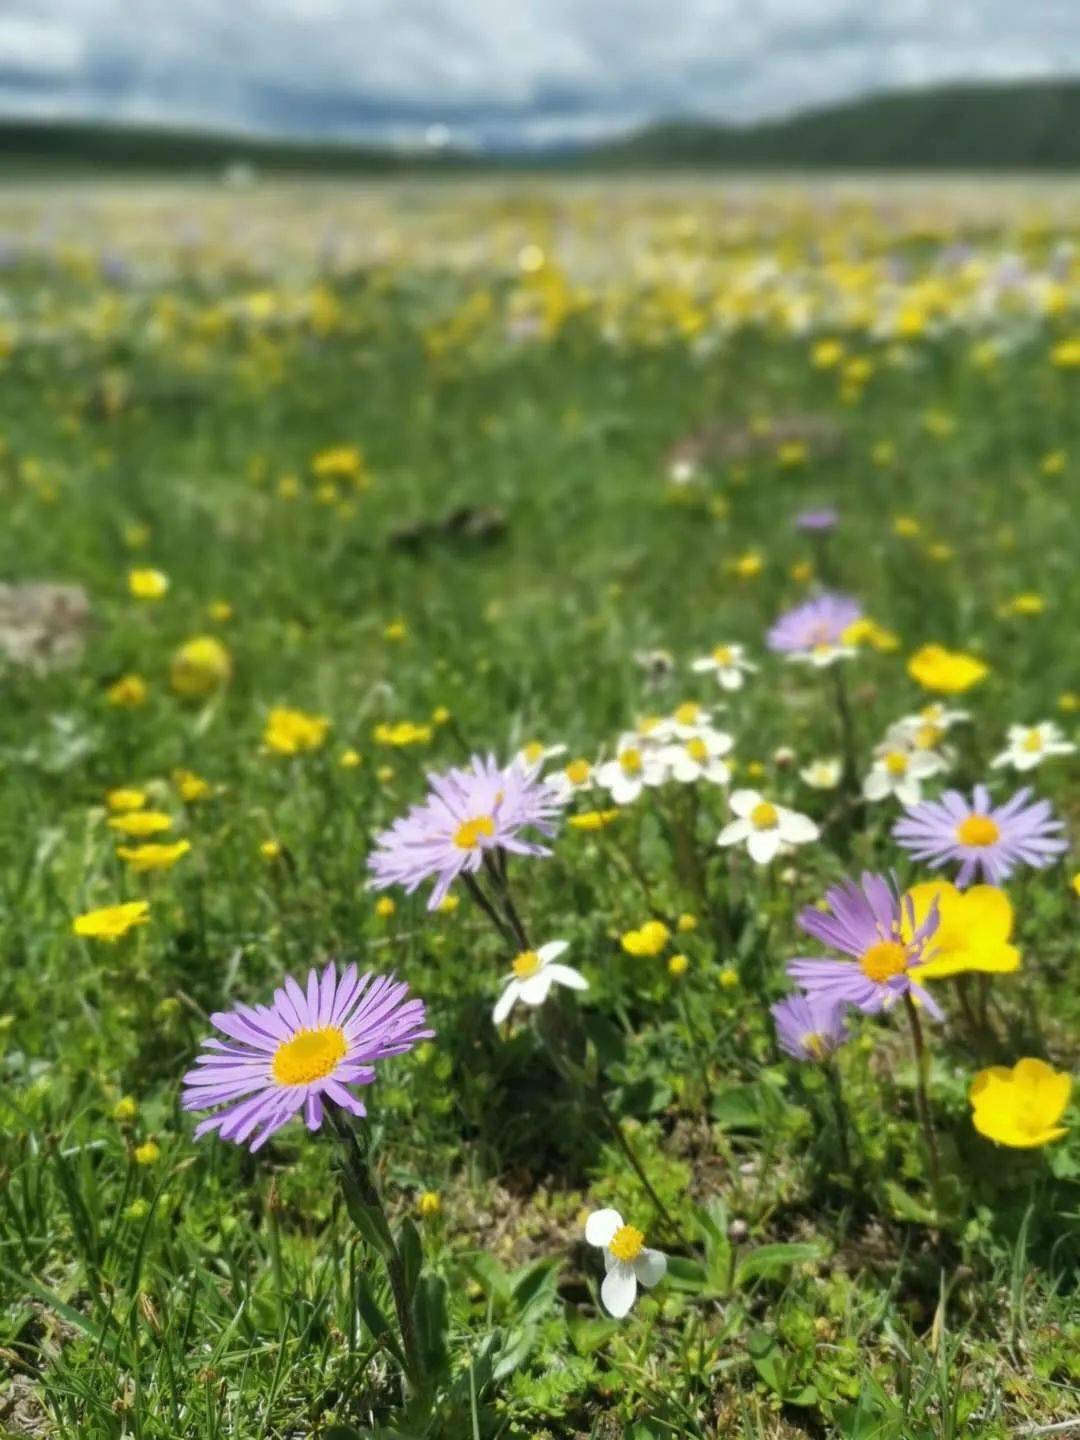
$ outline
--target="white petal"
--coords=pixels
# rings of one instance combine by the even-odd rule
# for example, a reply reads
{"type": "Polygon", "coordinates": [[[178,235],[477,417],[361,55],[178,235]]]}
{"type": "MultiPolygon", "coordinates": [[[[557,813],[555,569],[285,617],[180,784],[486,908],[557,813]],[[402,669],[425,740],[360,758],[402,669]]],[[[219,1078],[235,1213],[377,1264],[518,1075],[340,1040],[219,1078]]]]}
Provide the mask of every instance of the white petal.
{"type": "Polygon", "coordinates": [[[739,670],[730,669],[718,671],[718,678],[721,685],[725,690],[734,691],[742,687],[743,683],[743,675],[739,670]]]}
{"type": "Polygon", "coordinates": [[[919,803],[921,799],[921,786],[918,779],[913,777],[908,777],[896,785],[894,792],[898,800],[905,806],[913,806],[919,803]]]}
{"type": "Polygon", "coordinates": [[[775,856],[780,848],[781,838],[779,829],[773,828],[768,830],[752,831],[747,840],[747,849],[752,859],[759,864],[768,864],[775,856]]]}
{"type": "Polygon", "coordinates": [[[876,802],[885,798],[889,792],[889,783],[888,778],[882,770],[875,770],[865,777],[863,785],[863,794],[865,799],[872,802],[876,802]]]}
{"type": "Polygon", "coordinates": [[[542,945],[537,949],[536,954],[545,965],[556,959],[569,948],[569,942],[557,940],[542,945]]]}
{"type": "Polygon", "coordinates": [[[703,673],[707,671],[716,669],[716,664],[711,658],[700,658],[692,662],[691,667],[692,671],[699,673],[703,673]]]}
{"type": "Polygon", "coordinates": [[[519,997],[520,985],[518,981],[512,980],[508,984],[494,1007],[492,1016],[494,1024],[499,1025],[505,1020],[519,997]]]}
{"type": "Polygon", "coordinates": [[[544,1003],[555,981],[551,968],[546,967],[524,980],[519,982],[519,992],[522,1002],[532,1007],[536,1007],[544,1003]]]}
{"type": "Polygon", "coordinates": [[[579,991],[588,989],[588,983],[584,976],[570,966],[559,964],[553,964],[548,966],[545,973],[550,976],[553,982],[579,991]]]}
{"type": "Polygon", "coordinates": [[[745,819],[738,819],[725,826],[718,836],[716,843],[722,846],[727,846],[744,841],[752,832],[751,822],[745,819]]]}
{"type": "Polygon", "coordinates": [[[732,792],[729,801],[730,808],[735,815],[743,818],[748,817],[753,810],[761,801],[761,797],[758,792],[748,789],[739,789],[732,792]]]}
{"type": "Polygon", "coordinates": [[[636,1297],[638,1282],[634,1271],[631,1267],[621,1264],[616,1264],[608,1272],[601,1286],[601,1298],[606,1309],[613,1318],[621,1319],[630,1311],[636,1297]]]}
{"type": "Polygon", "coordinates": [[[806,843],[816,840],[819,834],[819,828],[809,817],[777,806],[778,814],[778,829],[782,840],[792,844],[806,843]]]}
{"type": "Polygon", "coordinates": [[[644,1248],[635,1262],[633,1267],[638,1280],[643,1286],[650,1288],[656,1285],[666,1272],[667,1266],[667,1256],[656,1249],[644,1248]]]}
{"type": "Polygon", "coordinates": [[[624,1223],[620,1213],[616,1209],[607,1208],[593,1212],[587,1217],[585,1229],[585,1239],[590,1245],[598,1247],[607,1247],[624,1223]]]}

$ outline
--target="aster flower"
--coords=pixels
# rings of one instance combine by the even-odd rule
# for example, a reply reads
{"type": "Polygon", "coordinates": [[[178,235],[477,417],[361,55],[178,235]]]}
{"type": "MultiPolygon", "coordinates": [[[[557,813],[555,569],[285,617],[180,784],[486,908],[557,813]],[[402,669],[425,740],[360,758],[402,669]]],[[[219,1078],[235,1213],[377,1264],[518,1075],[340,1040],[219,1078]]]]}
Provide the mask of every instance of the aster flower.
{"type": "Polygon", "coordinates": [[[890,1008],[905,995],[913,995],[934,1018],[941,1018],[940,1008],[917,982],[918,970],[930,956],[926,949],[939,925],[937,904],[932,905],[922,923],[916,925],[911,897],[901,899],[891,881],[865,871],[859,884],[849,879],[825,892],[828,911],[806,906],[797,918],[800,928],[815,939],[853,958],[845,961],[823,957],[795,957],[787,967],[788,976],[807,992],[852,1005],[869,1014],[890,1008]]]}
{"type": "Polygon", "coordinates": [[[744,675],[756,672],[758,667],[746,659],[744,646],[737,644],[722,644],[714,647],[709,655],[694,660],[690,668],[696,673],[712,673],[723,690],[732,691],[739,689],[744,685],[744,675]]]}
{"type": "Polygon", "coordinates": [[[1065,740],[1063,731],[1054,722],[1043,722],[1032,726],[1014,725],[1009,727],[1006,748],[991,761],[991,769],[1009,766],[1019,772],[1035,768],[1047,758],[1075,753],[1076,746],[1065,740]]]}
{"type": "Polygon", "coordinates": [[[757,791],[746,789],[731,793],[729,805],[736,818],[723,828],[716,843],[724,847],[744,842],[751,857],[757,864],[767,864],[785,847],[812,842],[819,836],[818,826],[806,816],[764,799],[757,791]]]}
{"type": "Polygon", "coordinates": [[[782,614],[768,632],[766,642],[769,649],[786,655],[789,660],[809,663],[821,669],[855,653],[854,647],[845,642],[845,633],[861,616],[861,608],[857,601],[846,595],[826,592],[782,614]]]}
{"type": "Polygon", "coordinates": [[[553,986],[559,985],[580,991],[588,988],[588,982],[576,969],[556,962],[568,948],[568,941],[552,941],[534,950],[524,951],[516,956],[512,963],[512,972],[494,1008],[493,1020],[496,1025],[501,1024],[518,1001],[530,1007],[538,1007],[544,1003],[553,986]]]}
{"type": "Polygon", "coordinates": [[[844,1022],[845,1002],[830,995],[825,991],[814,991],[807,994],[794,994],[774,1004],[771,1008],[780,1047],[793,1058],[804,1061],[820,1062],[826,1059],[849,1038],[849,1032],[844,1022]]]}
{"type": "Polygon", "coordinates": [[[1029,804],[1031,789],[1023,788],[1002,805],[992,809],[988,789],[983,785],[976,785],[970,802],[958,791],[948,790],[936,801],[927,801],[910,808],[892,829],[895,839],[917,859],[937,868],[955,860],[961,865],[955,879],[958,887],[964,888],[979,875],[990,884],[1001,884],[1020,864],[1043,869],[1068,848],[1060,833],[1064,828],[1045,799],[1029,804]]]}
{"type": "Polygon", "coordinates": [[[487,852],[499,849],[523,855],[544,855],[551,853],[543,846],[522,836],[529,829],[548,837],[554,833],[552,818],[559,808],[555,795],[537,774],[515,762],[503,768],[490,756],[474,756],[467,767],[428,775],[429,797],[375,837],[376,849],[367,861],[373,889],[384,889],[399,883],[410,894],[429,878],[435,882],[427,907],[436,910],[459,875],[476,873],[487,852]]]}
{"type": "Polygon", "coordinates": [[[222,1138],[257,1150],[280,1128],[301,1111],[310,1131],[320,1129],[326,1101],[362,1117],[367,1111],[352,1091],[352,1087],[371,1083],[376,1073],[372,1062],[407,1052],[434,1033],[425,1027],[425,1007],[420,999],[405,999],[409,986],[390,977],[359,976],[353,963],[339,977],[332,961],[321,974],[312,967],[304,989],[290,976],[276,992],[271,1005],[242,1006],[210,1016],[212,1024],[229,1040],[207,1039],[193,1069],[184,1076],[183,1109],[214,1112],[195,1127],[196,1138],[216,1129],[222,1138]]]}
{"type": "Polygon", "coordinates": [[[586,1221],[585,1236],[587,1243],[603,1250],[606,1275],[601,1287],[601,1300],[613,1318],[622,1319],[633,1306],[639,1284],[651,1289],[663,1278],[667,1268],[667,1258],[662,1252],[646,1247],[644,1234],[634,1225],[625,1223],[620,1213],[612,1208],[591,1212],[586,1221]]]}

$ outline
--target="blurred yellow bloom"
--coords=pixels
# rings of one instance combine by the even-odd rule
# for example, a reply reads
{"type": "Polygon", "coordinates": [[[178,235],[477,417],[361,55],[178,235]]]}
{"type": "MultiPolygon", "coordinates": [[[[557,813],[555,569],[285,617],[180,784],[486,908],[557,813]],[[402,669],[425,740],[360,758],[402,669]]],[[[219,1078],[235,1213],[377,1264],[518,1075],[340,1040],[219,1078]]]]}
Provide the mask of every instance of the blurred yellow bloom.
{"type": "Polygon", "coordinates": [[[994,1142],[1015,1148],[1037,1148],[1060,1138],[1067,1132],[1059,1122],[1068,1104],[1072,1082],[1068,1073],[1055,1071],[1050,1065],[1037,1058],[1022,1058],[1010,1069],[998,1065],[979,1072],[971,1085],[969,1096],[973,1109],[973,1124],[978,1132],[994,1142]]]}
{"type": "Polygon", "coordinates": [[[874,465],[880,468],[885,468],[894,464],[896,459],[896,452],[895,445],[890,441],[876,442],[871,451],[871,458],[874,465]]]}
{"type": "Polygon", "coordinates": [[[264,745],[273,753],[286,756],[315,751],[324,744],[331,722],[327,717],[307,713],[300,710],[286,707],[278,707],[270,710],[263,736],[264,745]]]}
{"type": "Polygon", "coordinates": [[[119,858],[125,861],[133,872],[138,873],[169,869],[191,849],[190,842],[184,838],[171,844],[151,843],[133,847],[118,847],[116,853],[119,858]]]}
{"type": "Polygon", "coordinates": [[[76,935],[111,943],[123,937],[134,927],[147,923],[149,919],[149,902],[141,900],[102,908],[83,913],[73,921],[72,929],[76,935]]]}
{"type": "Polygon", "coordinates": [[[900,538],[916,538],[921,532],[921,527],[919,523],[914,517],[902,515],[894,517],[892,524],[893,533],[900,538]]]}
{"type": "Polygon", "coordinates": [[[318,478],[323,480],[331,478],[355,480],[364,472],[365,464],[361,450],[354,446],[337,446],[319,452],[314,455],[311,462],[312,473],[318,478]]]}
{"type": "Polygon", "coordinates": [[[361,764],[362,758],[359,752],[352,748],[349,748],[341,753],[338,763],[341,768],[350,769],[356,768],[361,764]]]}
{"type": "Polygon", "coordinates": [[[394,767],[388,765],[384,765],[377,768],[375,773],[376,777],[380,784],[387,785],[394,779],[395,773],[394,767]]]}
{"type": "Polygon", "coordinates": [[[439,1214],[442,1208],[441,1196],[436,1191],[424,1191],[419,1196],[417,1202],[417,1212],[422,1219],[433,1218],[439,1214]]]}
{"type": "Polygon", "coordinates": [[[842,644],[858,646],[864,644],[880,652],[891,652],[897,650],[900,644],[899,637],[868,617],[862,617],[847,627],[841,637],[842,644]]]}
{"type": "Polygon", "coordinates": [[[451,713],[448,707],[441,705],[435,708],[431,716],[432,723],[437,726],[445,725],[451,718],[451,713]]]}
{"type": "Polygon", "coordinates": [[[429,725],[418,725],[408,721],[393,723],[381,723],[374,728],[373,737],[376,743],[400,748],[412,745],[430,743],[433,731],[429,725]]]}
{"type": "Polygon", "coordinates": [[[1080,709],[1080,695],[1074,692],[1064,692],[1059,696],[1057,704],[1059,709],[1065,713],[1074,713],[1080,709]]]}
{"type": "Polygon", "coordinates": [[[690,962],[687,956],[680,953],[670,957],[667,963],[668,972],[674,978],[678,978],[684,975],[688,971],[690,962]]]}
{"type": "Polygon", "coordinates": [[[232,619],[233,613],[233,606],[228,602],[220,600],[211,603],[207,608],[207,613],[210,619],[217,623],[225,623],[232,619]]]}
{"type": "Polygon", "coordinates": [[[151,531],[148,525],[138,522],[132,522],[125,525],[122,532],[122,539],[127,548],[134,550],[143,548],[149,542],[151,531]]]}
{"type": "Polygon", "coordinates": [[[404,620],[400,619],[396,619],[385,626],[383,633],[383,637],[386,641],[393,642],[400,642],[406,639],[408,634],[407,626],[404,620]]]}
{"type": "Polygon", "coordinates": [[[1066,369],[1080,368],[1080,338],[1071,338],[1060,342],[1051,349],[1050,356],[1052,364],[1057,368],[1066,369]]]}
{"type": "Polygon", "coordinates": [[[1080,898],[1080,870],[1072,876],[1071,886],[1075,894],[1080,898]]]}
{"type": "Polygon", "coordinates": [[[452,914],[459,908],[460,900],[457,895],[451,893],[446,895],[436,908],[439,913],[452,914]]]}
{"type": "Polygon", "coordinates": [[[666,946],[670,938],[670,930],[662,921],[650,920],[639,929],[626,932],[620,937],[623,950],[634,956],[658,956],[666,946]]]}
{"type": "Polygon", "coordinates": [[[572,828],[584,831],[597,831],[613,823],[619,816],[620,810],[616,807],[611,809],[586,811],[569,817],[567,823],[572,828]]]}
{"type": "Polygon", "coordinates": [[[118,815],[108,820],[107,825],[113,830],[128,836],[139,838],[161,833],[172,826],[172,818],[166,812],[141,810],[118,815]]]}
{"type": "Polygon", "coordinates": [[[1005,891],[986,885],[976,885],[962,892],[949,882],[932,881],[915,885],[907,893],[913,908],[914,927],[904,923],[905,940],[927,919],[934,901],[938,902],[939,924],[927,947],[928,961],[919,968],[919,978],[930,980],[976,971],[988,973],[1011,973],[1020,966],[1020,951],[1009,942],[1013,926],[1013,908],[1005,891]]]}
{"type": "Polygon", "coordinates": [[[926,689],[937,693],[952,694],[962,693],[985,678],[990,668],[975,656],[962,652],[952,652],[939,645],[930,644],[922,647],[910,659],[907,667],[909,675],[926,689]]]}
{"type": "Polygon", "coordinates": [[[146,802],[147,797],[145,791],[132,787],[119,787],[106,792],[106,804],[109,810],[119,813],[140,809],[146,802]]]}
{"type": "Polygon", "coordinates": [[[927,547],[927,554],[929,558],[938,563],[944,563],[952,559],[955,553],[952,546],[943,542],[934,542],[927,547]]]}
{"type": "Polygon", "coordinates": [[[845,347],[841,341],[834,339],[825,339],[817,342],[813,347],[811,353],[811,362],[815,369],[830,369],[838,365],[845,355],[845,347]]]}
{"type": "Polygon", "coordinates": [[[1061,474],[1065,470],[1067,461],[1066,451],[1061,450],[1055,450],[1044,455],[1040,463],[1040,469],[1045,476],[1053,476],[1061,474]]]}
{"type": "Polygon", "coordinates": [[[148,1140],[142,1144],[136,1147],[133,1152],[133,1157],[137,1165],[145,1167],[155,1164],[160,1158],[161,1152],[160,1147],[154,1140],[148,1140]]]}
{"type": "Polygon", "coordinates": [[[719,980],[720,985],[724,988],[733,988],[737,987],[739,983],[739,979],[737,971],[731,967],[726,967],[720,971],[719,980]]]}
{"type": "Polygon", "coordinates": [[[1002,605],[1000,613],[1004,615],[1023,616],[1034,616],[1043,613],[1046,608],[1045,598],[1035,593],[1025,592],[1016,595],[1002,605]]]}
{"type": "Polygon", "coordinates": [[[115,1105],[112,1113],[115,1120],[120,1123],[125,1123],[135,1118],[138,1109],[137,1104],[131,1096],[124,1096],[115,1105]]]}
{"type": "Polygon", "coordinates": [[[169,579],[163,572],[150,568],[131,569],[128,576],[128,588],[131,595],[136,598],[146,600],[155,600],[164,596],[169,588],[169,579]]]}
{"type": "Polygon", "coordinates": [[[267,839],[260,843],[259,850],[261,856],[266,860],[271,861],[279,858],[282,852],[282,847],[281,842],[275,839],[267,839]]]}
{"type": "Polygon", "coordinates": [[[217,638],[210,636],[198,636],[186,642],[174,653],[170,668],[170,679],[173,691],[186,698],[201,698],[211,694],[229,681],[232,674],[232,659],[229,651],[217,638]]]}
{"type": "Polygon", "coordinates": [[[210,783],[192,771],[184,769],[175,769],[172,773],[172,780],[182,799],[186,803],[194,803],[207,796],[212,792],[210,783]]]}
{"type": "Polygon", "coordinates": [[[813,578],[814,573],[812,563],[808,561],[802,561],[793,564],[790,571],[790,575],[793,581],[797,583],[804,584],[809,583],[813,578]]]}
{"type": "Polygon", "coordinates": [[[757,577],[762,572],[764,565],[763,557],[757,552],[750,551],[729,562],[729,568],[741,579],[751,579],[757,577]]]}
{"type": "Polygon", "coordinates": [[[116,681],[106,690],[106,698],[109,704],[115,707],[131,709],[139,707],[145,703],[148,695],[148,687],[142,677],[136,674],[127,674],[116,681]]]}
{"type": "Polygon", "coordinates": [[[393,899],[387,896],[382,896],[375,903],[374,910],[377,917],[381,919],[387,919],[392,917],[396,911],[396,905],[393,899]]]}
{"type": "Polygon", "coordinates": [[[676,928],[679,933],[689,933],[695,931],[698,927],[698,921],[696,916],[688,912],[684,912],[677,917],[676,928]]]}

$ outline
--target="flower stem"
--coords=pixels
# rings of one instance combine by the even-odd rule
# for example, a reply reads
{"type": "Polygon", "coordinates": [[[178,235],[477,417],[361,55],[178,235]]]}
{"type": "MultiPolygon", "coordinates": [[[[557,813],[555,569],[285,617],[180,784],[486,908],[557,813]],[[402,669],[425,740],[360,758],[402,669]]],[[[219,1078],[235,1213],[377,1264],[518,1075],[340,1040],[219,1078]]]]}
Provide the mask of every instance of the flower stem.
{"type": "Polygon", "coordinates": [[[423,1372],[403,1258],[392,1233],[368,1160],[353,1128],[343,1114],[336,1110],[329,1110],[329,1120],[341,1146],[343,1178],[348,1199],[352,1199],[351,1214],[356,1206],[369,1213],[370,1224],[365,1227],[365,1235],[383,1257],[397,1316],[404,1360],[405,1378],[408,1390],[414,1393],[423,1390],[423,1372]]]}
{"type": "Polygon", "coordinates": [[[937,1189],[940,1182],[940,1163],[937,1142],[929,1107],[927,1081],[929,1065],[929,1054],[926,1048],[919,1014],[910,994],[906,993],[904,997],[912,1038],[912,1044],[916,1067],[916,1095],[917,1107],[926,1142],[933,1186],[937,1189]]]}
{"type": "Polygon", "coordinates": [[[833,690],[835,704],[840,724],[840,734],[844,768],[843,775],[845,789],[851,794],[857,793],[857,768],[855,739],[853,718],[845,680],[842,671],[842,660],[829,667],[833,690]]]}
{"type": "Polygon", "coordinates": [[[463,871],[461,877],[471,897],[474,901],[493,924],[504,942],[513,948],[515,939],[512,932],[487,896],[474,875],[463,871]]]}
{"type": "Polygon", "coordinates": [[[842,1165],[848,1174],[854,1175],[849,1138],[850,1121],[843,1093],[838,1069],[832,1059],[827,1059],[823,1067],[833,1107],[842,1165]]]}
{"type": "Polygon", "coordinates": [[[520,951],[528,951],[530,947],[526,931],[511,894],[506,866],[506,854],[500,847],[493,856],[489,851],[484,854],[484,863],[502,899],[506,917],[520,951]]]}
{"type": "Polygon", "coordinates": [[[617,1118],[611,1110],[598,1083],[591,1088],[592,1097],[601,1115],[649,1198],[669,1235],[685,1248],[693,1249],[651,1183],[640,1160],[625,1134],[617,1118]]]}

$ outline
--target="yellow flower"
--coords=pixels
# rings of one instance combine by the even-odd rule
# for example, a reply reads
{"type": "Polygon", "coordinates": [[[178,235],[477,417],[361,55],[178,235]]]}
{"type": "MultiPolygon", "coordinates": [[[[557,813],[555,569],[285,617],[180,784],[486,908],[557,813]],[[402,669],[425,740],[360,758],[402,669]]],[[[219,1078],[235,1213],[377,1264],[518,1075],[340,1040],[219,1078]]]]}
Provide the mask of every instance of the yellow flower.
{"type": "Polygon", "coordinates": [[[825,339],[817,342],[814,346],[811,353],[811,362],[816,369],[827,369],[834,368],[844,358],[845,348],[841,341],[834,339],[825,339]]]}
{"type": "Polygon", "coordinates": [[[151,532],[149,526],[139,522],[130,522],[123,527],[122,534],[123,543],[130,549],[135,550],[143,548],[149,541],[151,532]]]}
{"type": "Polygon", "coordinates": [[[1044,455],[1040,463],[1040,468],[1043,474],[1047,476],[1059,475],[1065,470],[1067,462],[1066,452],[1062,450],[1055,450],[1044,455]]]}
{"type": "Polygon", "coordinates": [[[361,450],[354,446],[337,446],[320,451],[313,456],[311,463],[312,472],[317,478],[325,480],[330,478],[349,479],[355,481],[364,473],[365,465],[361,450]]]}
{"type": "Polygon", "coordinates": [[[1032,616],[1043,613],[1046,607],[1045,599],[1036,593],[1024,592],[1013,597],[1000,608],[1003,615],[1032,616]]]}
{"type": "Polygon", "coordinates": [[[739,982],[739,978],[735,969],[731,967],[726,967],[720,971],[719,979],[720,985],[724,988],[734,988],[738,986],[739,982]]]}
{"type": "Polygon", "coordinates": [[[144,600],[156,600],[162,598],[169,589],[169,579],[163,572],[150,568],[139,568],[130,570],[128,577],[128,591],[133,597],[144,600]]]}
{"type": "Polygon", "coordinates": [[[396,619],[388,624],[384,629],[383,634],[383,638],[389,642],[400,642],[406,639],[408,634],[407,626],[404,620],[400,619],[396,619]]]}
{"type": "Polygon", "coordinates": [[[937,563],[945,563],[952,559],[955,553],[952,546],[943,542],[933,542],[927,548],[927,556],[937,563]]]}
{"type": "Polygon", "coordinates": [[[73,922],[73,932],[81,937],[95,939],[110,943],[122,938],[133,927],[147,923],[149,918],[149,902],[141,900],[93,910],[79,915],[73,922]]]}
{"type": "Polygon", "coordinates": [[[1072,338],[1060,342],[1052,348],[1050,355],[1051,361],[1055,367],[1063,369],[1071,369],[1080,368],[1080,339],[1072,338]]]}
{"type": "Polygon", "coordinates": [[[436,707],[431,716],[432,723],[437,726],[445,725],[451,718],[451,713],[448,707],[441,705],[436,707]]]}
{"type": "Polygon", "coordinates": [[[872,462],[880,468],[885,468],[895,463],[896,457],[895,445],[889,441],[880,441],[873,446],[871,453],[872,462]]]}
{"type": "MultiPolygon", "coordinates": [[[[918,978],[932,980],[969,972],[1010,973],[1020,966],[1020,951],[1009,942],[1013,927],[1013,911],[1011,903],[1004,891],[988,885],[976,885],[962,892],[949,882],[932,881],[916,885],[907,892],[913,907],[914,930],[925,921],[936,898],[938,905],[939,925],[929,942],[927,963],[919,967],[918,978]]],[[[910,938],[911,927],[904,923],[905,938],[910,938]]]]}
{"type": "Polygon", "coordinates": [[[670,940],[670,930],[662,921],[650,920],[639,929],[626,932],[621,937],[622,948],[629,954],[637,956],[658,956],[670,940]]]}
{"type": "Polygon", "coordinates": [[[357,768],[361,763],[362,758],[359,752],[352,748],[348,748],[340,754],[338,763],[341,768],[350,769],[357,768]]]}
{"type": "Polygon", "coordinates": [[[262,857],[270,862],[280,857],[282,850],[281,842],[275,839],[267,839],[260,843],[259,850],[262,857]]]}
{"type": "Polygon", "coordinates": [[[947,694],[961,693],[978,683],[989,673],[988,666],[976,657],[963,652],[952,652],[939,645],[930,644],[924,646],[911,657],[907,666],[909,675],[926,689],[935,692],[947,694]]]}
{"type": "Polygon", "coordinates": [[[803,584],[809,583],[813,578],[814,573],[812,564],[808,561],[802,561],[794,563],[789,572],[792,580],[796,583],[803,584]]]}
{"type": "Polygon", "coordinates": [[[439,913],[450,914],[454,913],[459,907],[460,899],[456,894],[447,894],[436,908],[439,913]]]}
{"type": "Polygon", "coordinates": [[[118,708],[134,709],[146,703],[148,691],[146,683],[138,674],[127,674],[116,681],[105,691],[108,703],[118,708]]]}
{"type": "Polygon", "coordinates": [[[751,579],[757,577],[762,571],[764,564],[762,556],[757,552],[750,551],[729,562],[729,568],[741,579],[751,579]]]}
{"type": "Polygon", "coordinates": [[[212,792],[210,783],[192,771],[184,769],[177,769],[172,772],[172,780],[184,802],[189,804],[194,803],[208,796],[212,792]]]}
{"type": "Polygon", "coordinates": [[[617,807],[604,810],[595,810],[587,811],[568,817],[568,825],[572,828],[583,831],[597,831],[613,823],[619,817],[620,811],[617,807]]]}
{"type": "Polygon", "coordinates": [[[684,912],[677,917],[676,928],[679,933],[688,933],[692,932],[698,928],[698,921],[696,916],[688,912],[684,912]]]}
{"type": "Polygon", "coordinates": [[[1060,710],[1064,713],[1074,713],[1080,709],[1080,695],[1074,692],[1064,692],[1059,697],[1057,703],[1060,710]]]}
{"type": "Polygon", "coordinates": [[[1080,898],[1080,870],[1072,878],[1071,885],[1074,892],[1080,898]]]}
{"type": "Polygon", "coordinates": [[[161,1152],[160,1147],[154,1140],[148,1140],[142,1144],[136,1147],[133,1152],[133,1157],[137,1165],[146,1167],[155,1164],[160,1158],[161,1152]]]}
{"type": "Polygon", "coordinates": [[[441,1198],[437,1191],[424,1191],[419,1196],[417,1202],[417,1211],[420,1217],[424,1219],[433,1218],[440,1213],[442,1206],[441,1198]]]}
{"type": "Polygon", "coordinates": [[[121,813],[139,809],[146,804],[146,792],[133,787],[119,787],[108,791],[105,798],[108,809],[114,812],[121,813]]]}
{"type": "Polygon", "coordinates": [[[331,722],[327,717],[312,714],[286,707],[278,707],[270,710],[263,736],[264,745],[273,753],[288,756],[317,750],[324,744],[331,722]]]}
{"type": "Polygon", "coordinates": [[[113,1118],[120,1123],[126,1123],[135,1118],[138,1109],[137,1104],[131,1096],[124,1096],[115,1104],[113,1111],[113,1118]]]}
{"type": "Polygon", "coordinates": [[[117,856],[126,862],[134,873],[140,873],[169,869],[191,849],[190,842],[184,838],[171,844],[149,843],[134,847],[118,847],[116,851],[117,856]]]}
{"type": "Polygon", "coordinates": [[[432,729],[430,725],[417,725],[410,721],[401,721],[393,724],[381,723],[374,728],[373,737],[376,743],[400,748],[418,744],[430,743],[432,736],[432,729]]]}
{"type": "Polygon", "coordinates": [[[688,971],[690,962],[687,956],[680,953],[670,957],[667,963],[668,972],[674,978],[680,978],[688,971]]]}
{"type": "Polygon", "coordinates": [[[1036,1148],[1058,1139],[1066,1133],[1066,1128],[1058,1124],[1067,1106],[1071,1090],[1071,1078],[1066,1072],[1058,1072],[1039,1058],[1022,1058],[1010,1069],[998,1065],[981,1071],[974,1079],[969,1094],[973,1109],[973,1124],[979,1133],[998,1143],[1015,1148],[1036,1148]]]}
{"type": "Polygon", "coordinates": [[[381,919],[387,919],[392,917],[395,913],[396,909],[396,905],[393,899],[384,895],[377,900],[374,908],[376,916],[381,919]]]}
{"type": "Polygon", "coordinates": [[[170,668],[170,678],[173,691],[186,698],[200,698],[211,694],[229,681],[232,674],[232,660],[229,650],[213,636],[198,636],[181,645],[173,655],[170,668]]]}
{"type": "Polygon", "coordinates": [[[913,517],[901,515],[894,518],[892,526],[893,533],[900,538],[916,538],[921,532],[921,527],[918,521],[913,517]]]}
{"type": "Polygon", "coordinates": [[[377,768],[375,775],[380,784],[385,785],[389,785],[394,778],[395,774],[394,766],[384,765],[377,768]]]}
{"type": "Polygon", "coordinates": [[[211,602],[207,609],[207,613],[210,619],[216,623],[225,623],[232,619],[233,611],[232,604],[222,600],[211,602]]]}
{"type": "Polygon", "coordinates": [[[843,644],[857,646],[865,644],[880,652],[892,652],[899,648],[900,641],[896,635],[868,617],[863,617],[855,621],[844,630],[841,638],[843,644]]]}
{"type": "Polygon", "coordinates": [[[109,828],[127,836],[139,838],[161,833],[172,826],[172,818],[164,812],[143,810],[116,816],[108,820],[109,828]]]}
{"type": "Polygon", "coordinates": [[[779,465],[786,468],[792,468],[804,464],[809,456],[806,444],[799,441],[789,441],[778,445],[776,452],[776,458],[779,465]]]}

